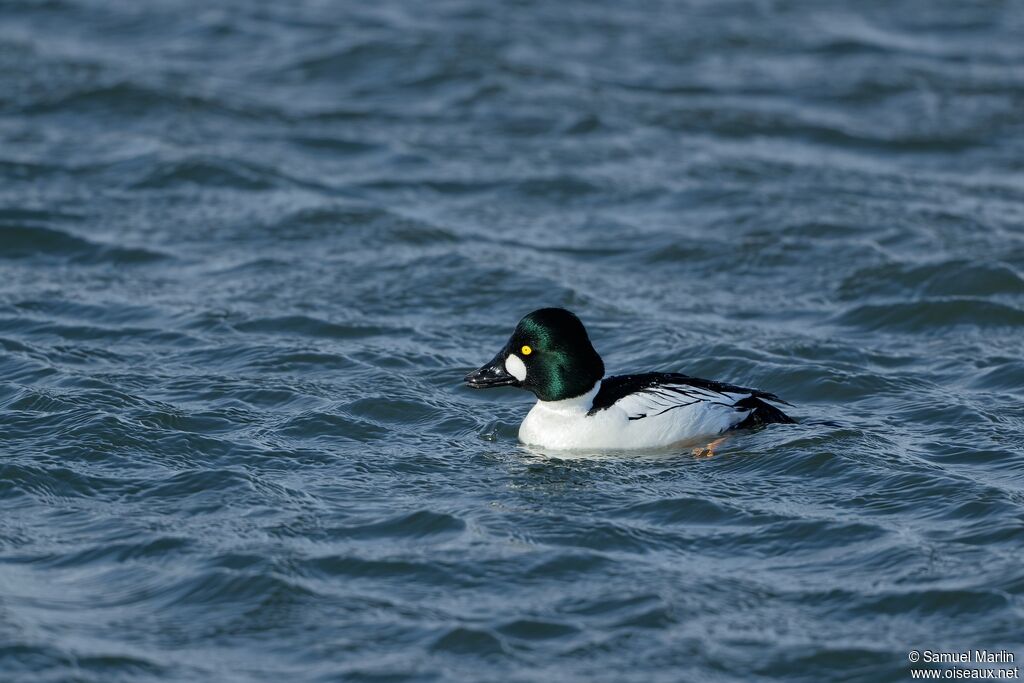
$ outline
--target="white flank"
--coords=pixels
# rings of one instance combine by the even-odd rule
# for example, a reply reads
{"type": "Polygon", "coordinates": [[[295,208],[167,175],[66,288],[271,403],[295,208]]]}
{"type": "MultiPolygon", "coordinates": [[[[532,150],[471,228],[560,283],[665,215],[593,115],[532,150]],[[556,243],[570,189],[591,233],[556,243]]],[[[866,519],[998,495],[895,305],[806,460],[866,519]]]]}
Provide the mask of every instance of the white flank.
{"type": "Polygon", "coordinates": [[[748,396],[744,394],[724,394],[699,391],[688,397],[671,394],[639,392],[626,396],[611,406],[592,415],[587,414],[600,387],[599,381],[590,392],[578,397],[556,402],[538,401],[524,420],[519,431],[519,439],[527,444],[549,449],[646,449],[666,447],[720,434],[746,418],[750,411],[733,409],[732,404],[748,396]],[[647,414],[644,418],[629,420],[640,414],[647,414]]]}

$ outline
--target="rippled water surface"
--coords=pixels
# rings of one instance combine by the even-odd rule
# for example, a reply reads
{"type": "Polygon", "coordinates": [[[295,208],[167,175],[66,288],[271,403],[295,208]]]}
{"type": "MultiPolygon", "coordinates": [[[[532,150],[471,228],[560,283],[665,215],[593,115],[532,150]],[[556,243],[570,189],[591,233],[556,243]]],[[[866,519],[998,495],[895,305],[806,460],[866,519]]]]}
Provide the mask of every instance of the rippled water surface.
{"type": "Polygon", "coordinates": [[[319,2],[7,0],[0,10],[0,679],[13,681],[909,681],[908,649],[1005,648],[1024,656],[1024,2],[930,0],[861,2],[319,2]],[[709,459],[681,452],[565,460],[527,451],[515,438],[530,397],[508,389],[475,393],[459,385],[463,373],[494,355],[521,314],[546,304],[570,307],[584,319],[611,372],[670,370],[760,387],[791,400],[799,424],[733,436],[709,459]]]}

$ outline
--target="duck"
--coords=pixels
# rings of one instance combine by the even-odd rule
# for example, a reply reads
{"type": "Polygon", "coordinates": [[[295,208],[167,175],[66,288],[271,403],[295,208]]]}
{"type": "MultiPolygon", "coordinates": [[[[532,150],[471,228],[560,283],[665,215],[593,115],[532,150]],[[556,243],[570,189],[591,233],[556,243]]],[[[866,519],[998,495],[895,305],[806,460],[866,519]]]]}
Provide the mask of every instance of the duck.
{"type": "Polygon", "coordinates": [[[758,428],[774,423],[791,424],[796,422],[772,403],[792,405],[771,393],[718,381],[702,379],[674,372],[653,372],[605,377],[605,366],[580,319],[567,309],[554,307],[535,310],[521,319],[509,339],[492,360],[464,377],[464,384],[473,389],[516,387],[532,392],[537,400],[519,427],[519,440],[528,446],[554,450],[600,449],[605,450],[661,449],[718,437],[702,451],[710,456],[726,432],[758,428]]]}

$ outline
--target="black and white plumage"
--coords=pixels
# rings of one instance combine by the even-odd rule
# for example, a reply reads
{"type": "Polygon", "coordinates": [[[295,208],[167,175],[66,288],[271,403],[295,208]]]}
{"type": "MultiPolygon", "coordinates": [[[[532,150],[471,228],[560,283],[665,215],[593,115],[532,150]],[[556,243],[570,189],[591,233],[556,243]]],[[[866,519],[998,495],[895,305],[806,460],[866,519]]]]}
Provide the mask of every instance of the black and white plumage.
{"type": "Polygon", "coordinates": [[[692,377],[677,373],[651,373],[604,377],[604,366],[577,317],[563,309],[540,309],[523,318],[507,344],[490,363],[465,378],[468,385],[477,388],[510,385],[530,389],[539,399],[522,423],[518,436],[525,443],[553,449],[621,449],[658,448],[719,435],[726,431],[795,421],[769,402],[786,403],[774,394],[731,384],[692,377]]]}
{"type": "Polygon", "coordinates": [[[628,420],[639,420],[651,416],[658,417],[672,410],[691,407],[703,402],[724,406],[744,413],[744,418],[732,428],[749,428],[771,423],[793,423],[794,421],[767,401],[790,404],[771,393],[716,381],[697,378],[679,373],[645,373],[634,375],[623,375],[604,378],[587,415],[591,416],[618,403],[627,414],[628,420]]]}

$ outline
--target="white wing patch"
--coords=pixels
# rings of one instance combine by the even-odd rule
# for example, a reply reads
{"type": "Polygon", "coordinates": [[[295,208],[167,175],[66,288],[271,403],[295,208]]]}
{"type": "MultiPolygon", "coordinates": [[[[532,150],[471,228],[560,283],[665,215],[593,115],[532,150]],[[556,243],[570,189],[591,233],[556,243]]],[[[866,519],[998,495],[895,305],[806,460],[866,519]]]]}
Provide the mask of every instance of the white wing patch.
{"type": "Polygon", "coordinates": [[[739,410],[734,408],[735,403],[752,395],[717,391],[686,384],[662,384],[649,387],[627,395],[617,401],[613,405],[623,410],[631,421],[649,417],[655,417],[679,409],[697,406],[701,404],[739,410]]]}

